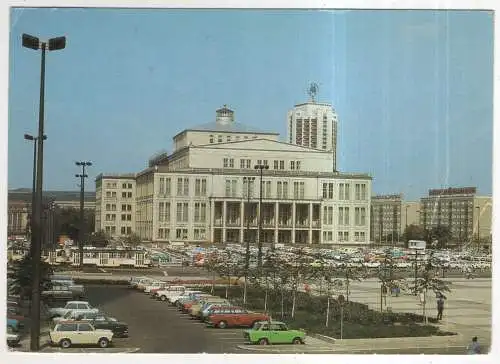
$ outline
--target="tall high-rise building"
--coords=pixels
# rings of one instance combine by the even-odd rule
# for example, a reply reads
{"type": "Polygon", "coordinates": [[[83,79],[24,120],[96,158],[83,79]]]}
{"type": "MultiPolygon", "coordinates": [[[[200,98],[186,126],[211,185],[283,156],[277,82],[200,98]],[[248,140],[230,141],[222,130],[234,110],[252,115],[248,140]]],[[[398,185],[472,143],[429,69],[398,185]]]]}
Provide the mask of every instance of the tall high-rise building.
{"type": "Polygon", "coordinates": [[[309,91],[311,98],[308,102],[295,105],[288,113],[287,138],[288,143],[325,151],[330,151],[333,155],[333,162],[332,171],[337,171],[337,135],[338,121],[336,112],[330,103],[318,103],[315,99],[317,88],[313,83],[309,91]]]}

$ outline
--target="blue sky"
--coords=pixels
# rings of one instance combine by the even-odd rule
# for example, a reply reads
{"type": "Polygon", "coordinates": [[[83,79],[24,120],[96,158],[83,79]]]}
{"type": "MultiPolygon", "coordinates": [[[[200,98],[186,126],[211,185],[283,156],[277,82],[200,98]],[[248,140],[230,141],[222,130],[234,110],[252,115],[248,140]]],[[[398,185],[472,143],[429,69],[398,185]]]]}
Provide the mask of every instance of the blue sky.
{"type": "Polygon", "coordinates": [[[451,186],[477,186],[481,194],[488,195],[492,193],[493,73],[493,13],[474,11],[320,11],[77,9],[13,9],[11,13],[9,103],[9,188],[31,187],[32,145],[22,139],[24,133],[35,133],[38,117],[40,54],[21,47],[21,33],[29,33],[44,38],[67,35],[67,49],[47,54],[46,87],[46,128],[44,189],[77,190],[75,160],[91,160],[94,164],[89,170],[88,189],[94,189],[93,177],[102,172],[136,172],[145,168],[149,156],[162,149],[172,150],[172,135],[187,127],[213,121],[217,107],[227,104],[235,110],[237,121],[263,129],[276,131],[286,138],[286,113],[293,105],[307,100],[306,89],[312,80],[320,85],[319,100],[333,104],[339,116],[338,169],[347,172],[365,172],[374,176],[373,193],[404,193],[407,199],[416,199],[426,194],[428,189],[451,186]]]}

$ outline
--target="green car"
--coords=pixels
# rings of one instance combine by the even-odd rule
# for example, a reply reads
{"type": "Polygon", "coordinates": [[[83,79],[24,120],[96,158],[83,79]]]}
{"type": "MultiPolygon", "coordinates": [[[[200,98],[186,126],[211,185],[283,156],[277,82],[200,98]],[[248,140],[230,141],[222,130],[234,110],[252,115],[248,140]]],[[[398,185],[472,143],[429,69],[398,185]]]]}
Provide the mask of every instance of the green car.
{"type": "Polygon", "coordinates": [[[305,332],[298,330],[290,330],[285,323],[276,321],[261,321],[256,323],[252,329],[244,331],[244,337],[246,342],[253,344],[265,345],[272,344],[305,344],[305,332]]]}

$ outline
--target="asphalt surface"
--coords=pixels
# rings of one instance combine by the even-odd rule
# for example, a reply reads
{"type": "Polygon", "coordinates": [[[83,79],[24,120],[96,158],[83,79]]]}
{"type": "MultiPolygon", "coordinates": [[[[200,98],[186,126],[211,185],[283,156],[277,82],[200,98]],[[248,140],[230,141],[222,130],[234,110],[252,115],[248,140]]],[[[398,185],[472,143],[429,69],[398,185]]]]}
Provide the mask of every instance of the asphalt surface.
{"type": "Polygon", "coordinates": [[[88,285],[86,289],[89,302],[110,315],[129,324],[130,338],[114,339],[114,347],[139,347],[139,353],[252,353],[238,348],[237,345],[244,344],[242,329],[220,329],[206,328],[205,325],[188,317],[166,303],[155,300],[141,292],[124,287],[105,285],[88,285]]]}

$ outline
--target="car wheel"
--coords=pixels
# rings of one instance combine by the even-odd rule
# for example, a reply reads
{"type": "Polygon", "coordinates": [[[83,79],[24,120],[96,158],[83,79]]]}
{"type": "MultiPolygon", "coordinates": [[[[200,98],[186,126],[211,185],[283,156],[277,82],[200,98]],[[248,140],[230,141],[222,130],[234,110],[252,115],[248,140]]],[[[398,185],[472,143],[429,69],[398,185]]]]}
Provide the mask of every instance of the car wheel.
{"type": "Polygon", "coordinates": [[[164,302],[165,300],[166,302],[166,296],[162,296],[161,295],[160,300],[164,302]]]}
{"type": "Polygon", "coordinates": [[[227,322],[223,321],[220,321],[217,326],[222,329],[226,328],[227,326],[227,322]]]}
{"type": "Polygon", "coordinates": [[[106,338],[100,338],[98,342],[99,347],[103,348],[107,348],[109,345],[109,340],[106,338]]]}
{"type": "Polygon", "coordinates": [[[296,345],[301,344],[302,344],[302,340],[298,337],[297,337],[293,339],[292,344],[296,345]]]}
{"type": "Polygon", "coordinates": [[[68,339],[62,339],[62,341],[61,339],[59,343],[61,347],[62,348],[67,349],[67,348],[71,347],[71,341],[68,339]]]}
{"type": "Polygon", "coordinates": [[[268,345],[269,343],[268,339],[264,338],[260,338],[262,339],[259,339],[258,344],[261,345],[268,345]]]}

